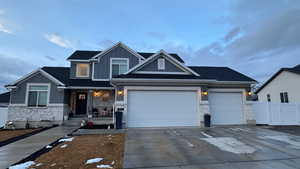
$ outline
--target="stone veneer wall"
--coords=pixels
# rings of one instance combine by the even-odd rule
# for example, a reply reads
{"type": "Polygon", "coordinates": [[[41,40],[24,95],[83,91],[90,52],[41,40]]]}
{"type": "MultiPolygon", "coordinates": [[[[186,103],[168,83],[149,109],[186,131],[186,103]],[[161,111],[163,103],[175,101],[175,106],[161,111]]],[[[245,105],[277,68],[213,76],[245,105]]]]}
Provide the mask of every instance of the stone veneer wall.
{"type": "Polygon", "coordinates": [[[41,127],[50,126],[54,124],[59,124],[60,126],[63,122],[63,118],[65,114],[66,115],[69,110],[69,106],[65,105],[49,105],[48,107],[42,108],[35,108],[24,106],[10,105],[8,108],[8,121],[13,121],[16,128],[25,128],[26,122],[28,121],[31,127],[35,128],[36,127],[41,127]]]}

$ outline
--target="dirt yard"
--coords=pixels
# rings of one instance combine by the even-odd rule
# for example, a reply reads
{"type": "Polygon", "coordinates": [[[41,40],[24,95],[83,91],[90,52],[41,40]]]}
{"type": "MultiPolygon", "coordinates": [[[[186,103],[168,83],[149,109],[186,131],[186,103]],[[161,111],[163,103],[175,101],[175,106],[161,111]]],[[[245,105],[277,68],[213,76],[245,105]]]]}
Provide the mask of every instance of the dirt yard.
{"type": "Polygon", "coordinates": [[[55,147],[51,151],[47,153],[42,155],[35,160],[35,165],[32,165],[31,168],[40,169],[58,169],[56,168],[65,169],[79,169],[106,168],[110,167],[116,169],[122,168],[124,147],[124,134],[107,134],[105,135],[95,135],[75,136],[72,141],[68,142],[63,142],[55,147]],[[104,158],[99,162],[86,164],[87,160],[97,158],[104,158]],[[107,167],[104,166],[107,165],[107,167]]]}
{"type": "Polygon", "coordinates": [[[37,130],[40,130],[40,128],[38,129],[26,129],[10,130],[0,130],[0,142],[7,140],[14,137],[20,136],[25,134],[30,133],[37,130]]]}

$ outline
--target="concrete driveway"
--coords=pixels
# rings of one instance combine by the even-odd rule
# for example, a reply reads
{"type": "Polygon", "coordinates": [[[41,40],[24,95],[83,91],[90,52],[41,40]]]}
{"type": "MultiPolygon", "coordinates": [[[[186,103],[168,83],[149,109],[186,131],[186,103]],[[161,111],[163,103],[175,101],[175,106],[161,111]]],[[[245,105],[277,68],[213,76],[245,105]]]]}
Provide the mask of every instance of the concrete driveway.
{"type": "Polygon", "coordinates": [[[206,130],[198,128],[164,129],[128,129],[125,149],[124,168],[141,168],[186,169],[230,169],[234,168],[249,169],[293,169],[300,168],[300,136],[298,136],[266,129],[262,127],[217,127],[206,130]]]}

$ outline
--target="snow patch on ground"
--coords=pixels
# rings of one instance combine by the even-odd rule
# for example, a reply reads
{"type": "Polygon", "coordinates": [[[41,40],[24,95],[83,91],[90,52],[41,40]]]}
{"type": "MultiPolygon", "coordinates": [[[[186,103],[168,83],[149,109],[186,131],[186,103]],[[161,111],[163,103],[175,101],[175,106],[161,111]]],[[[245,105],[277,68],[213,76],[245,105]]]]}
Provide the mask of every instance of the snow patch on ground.
{"type": "Polygon", "coordinates": [[[256,150],[255,148],[248,146],[234,138],[228,137],[218,137],[216,138],[201,138],[201,140],[203,140],[215,146],[224,151],[226,151],[237,154],[250,154],[255,152],[256,150]]]}
{"type": "Polygon", "coordinates": [[[95,159],[90,159],[86,161],[86,165],[87,164],[97,163],[103,160],[103,158],[93,158],[95,159]]]}
{"type": "Polygon", "coordinates": [[[60,147],[61,148],[65,148],[69,145],[65,144],[60,147]]]}
{"type": "Polygon", "coordinates": [[[211,138],[213,137],[209,135],[204,132],[201,132],[201,134],[209,138],[211,138]]]}
{"type": "Polygon", "coordinates": [[[59,142],[69,142],[73,141],[74,138],[72,137],[70,138],[64,138],[59,140],[59,142]]]}
{"type": "Polygon", "coordinates": [[[35,162],[33,161],[30,161],[20,164],[9,167],[9,169],[26,169],[30,167],[30,166],[35,164],[35,162]]]}
{"type": "Polygon", "coordinates": [[[42,164],[43,163],[39,163],[34,166],[41,166],[42,164]]]}
{"type": "Polygon", "coordinates": [[[47,145],[46,148],[49,149],[53,147],[54,146],[47,145]]]}
{"type": "Polygon", "coordinates": [[[105,165],[101,164],[103,165],[97,165],[97,168],[112,168],[112,166],[110,165],[105,165]]]}
{"type": "Polygon", "coordinates": [[[266,138],[279,141],[290,144],[291,145],[295,148],[298,149],[300,149],[300,142],[298,141],[292,140],[290,136],[284,135],[279,135],[277,136],[263,136],[260,138],[266,138]]]}

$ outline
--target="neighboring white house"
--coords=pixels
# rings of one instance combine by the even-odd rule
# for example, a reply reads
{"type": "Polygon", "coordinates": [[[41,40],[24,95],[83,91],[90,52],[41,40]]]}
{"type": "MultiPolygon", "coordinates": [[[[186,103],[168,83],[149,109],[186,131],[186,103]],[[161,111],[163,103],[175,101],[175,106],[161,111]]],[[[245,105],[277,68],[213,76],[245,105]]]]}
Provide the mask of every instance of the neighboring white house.
{"type": "Polygon", "coordinates": [[[292,68],[282,68],[276,73],[264,84],[259,88],[256,92],[258,96],[258,100],[261,102],[265,102],[284,103],[300,103],[300,65],[298,65],[292,68]]]}

